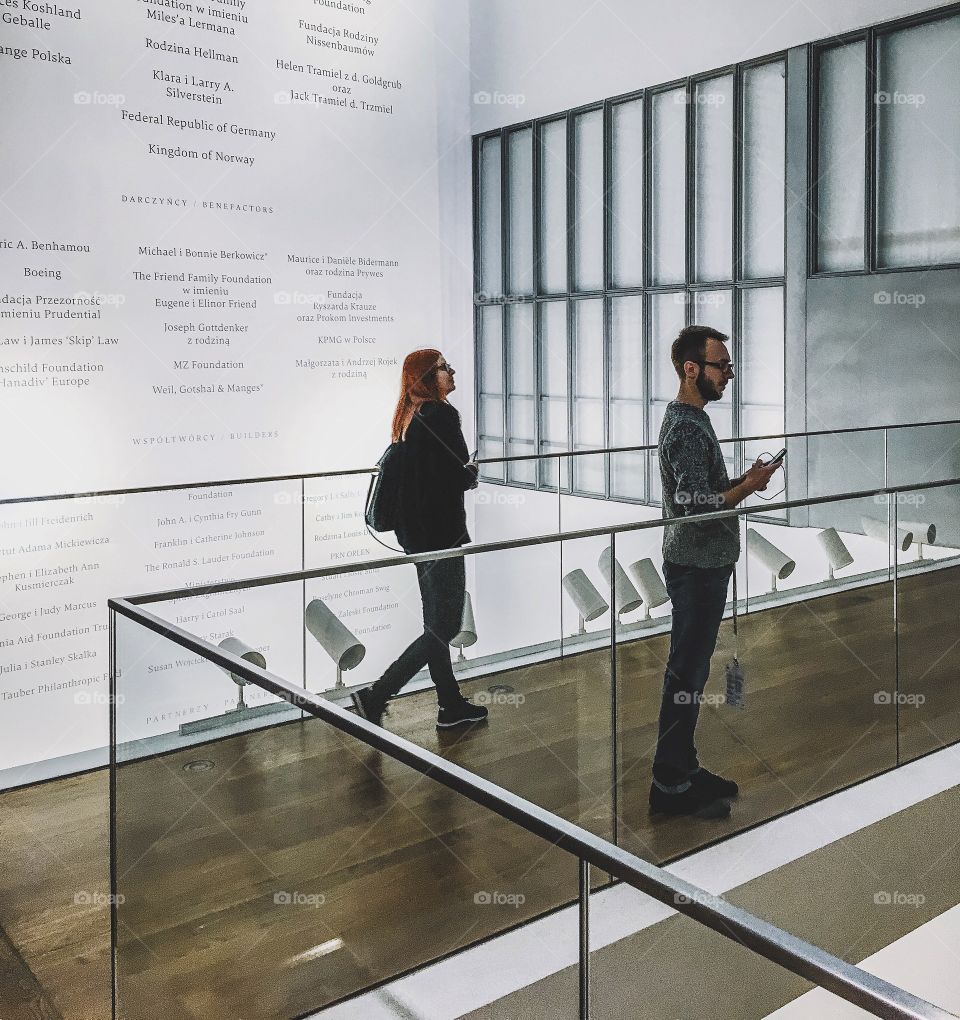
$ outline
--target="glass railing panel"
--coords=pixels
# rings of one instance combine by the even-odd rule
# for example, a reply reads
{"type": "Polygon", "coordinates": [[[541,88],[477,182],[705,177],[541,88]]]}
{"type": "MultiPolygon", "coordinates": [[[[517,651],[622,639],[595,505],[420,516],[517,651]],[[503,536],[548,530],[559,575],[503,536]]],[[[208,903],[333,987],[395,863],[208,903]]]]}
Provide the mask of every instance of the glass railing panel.
{"type": "Polygon", "coordinates": [[[960,740],[960,708],[956,696],[956,683],[960,670],[960,645],[956,614],[960,591],[960,485],[900,492],[895,496],[897,516],[897,622],[899,634],[899,686],[896,692],[902,762],[960,740]]]}
{"type": "Polygon", "coordinates": [[[717,714],[716,723],[744,750],[748,794],[735,812],[741,821],[760,820],[840,789],[896,764],[896,713],[890,701],[896,686],[896,641],[891,547],[888,538],[886,497],[826,502],[809,508],[812,527],[767,529],[751,526],[745,545],[750,570],[749,613],[741,618],[739,632],[740,659],[746,675],[744,708],[717,714]]]}
{"type": "MultiPolygon", "coordinates": [[[[887,429],[888,486],[910,485],[949,480],[960,477],[960,425],[950,423],[887,429]]],[[[936,509],[943,505],[932,491],[928,493],[931,507],[936,509]]]]}
{"type": "MultiPolygon", "coordinates": [[[[851,432],[809,436],[806,442],[807,491],[790,498],[815,498],[840,494],[845,492],[866,491],[883,488],[885,484],[885,432],[881,429],[871,431],[851,432]]],[[[787,473],[797,466],[795,452],[791,446],[788,454],[787,473]]],[[[811,427],[816,430],[824,427],[825,423],[810,421],[811,427]]]]}
{"type": "MultiPolygon", "coordinates": [[[[576,868],[569,855],[324,722],[292,713],[287,722],[252,732],[206,734],[203,743],[183,744],[165,700],[164,687],[178,683],[179,661],[190,653],[125,618],[117,617],[118,737],[115,793],[118,1017],[170,1016],[206,1020],[229,1015],[261,1020],[300,1016],[519,924],[577,896],[576,868]],[[144,708],[156,722],[151,740],[135,738],[144,708]]],[[[470,740],[481,731],[439,737],[433,727],[436,713],[426,712],[417,729],[414,697],[387,724],[425,742],[428,729],[435,749],[452,761],[501,757],[510,751],[503,732],[490,729],[485,752],[470,740]]],[[[193,697],[213,703],[221,689],[225,671],[205,660],[188,671],[193,697]]]]}
{"type": "MultiPolygon", "coordinates": [[[[617,554],[642,602],[633,615],[622,619],[617,650],[618,833],[619,845],[645,859],[658,862],[678,856],[730,829],[729,823],[690,818],[672,820],[662,815],[651,815],[649,798],[661,727],[664,733],[664,758],[669,756],[680,727],[690,720],[676,716],[687,711],[696,698],[687,691],[664,694],[665,676],[670,655],[674,608],[670,593],[682,597],[684,582],[677,567],[665,564],[663,550],[664,526],[623,532],[616,535],[617,554]]],[[[722,709],[725,692],[724,666],[733,649],[730,618],[733,597],[732,578],[714,603],[724,615],[719,627],[717,646],[699,704],[698,735],[709,730],[711,743],[704,749],[704,763],[717,772],[738,773],[743,765],[740,749],[721,732],[714,734],[705,717],[722,709]]],[[[738,564],[738,593],[743,600],[743,572],[738,564]]],[[[743,521],[734,521],[731,525],[740,531],[742,544],[743,521]]],[[[704,609],[693,610],[698,621],[704,609]]]]}
{"type": "Polygon", "coordinates": [[[465,498],[470,535],[474,543],[488,543],[557,533],[559,528],[559,496],[556,480],[560,475],[559,458],[541,458],[513,463],[515,468],[526,465],[525,471],[544,476],[538,488],[531,485],[495,485],[481,479],[478,489],[466,491],[465,498]]]}

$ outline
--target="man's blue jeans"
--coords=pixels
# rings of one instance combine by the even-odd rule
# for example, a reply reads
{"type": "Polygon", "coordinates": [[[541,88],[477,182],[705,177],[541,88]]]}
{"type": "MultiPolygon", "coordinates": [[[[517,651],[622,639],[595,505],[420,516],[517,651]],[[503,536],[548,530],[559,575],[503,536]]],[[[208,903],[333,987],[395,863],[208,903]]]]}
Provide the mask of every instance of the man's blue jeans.
{"type": "Polygon", "coordinates": [[[715,648],[733,565],[710,568],[677,565],[664,561],[664,576],[673,611],[670,649],[663,685],[657,746],[653,769],[654,783],[668,792],[680,793],[687,789],[691,778],[700,768],[694,740],[702,696],[710,671],[710,660],[715,648]]]}

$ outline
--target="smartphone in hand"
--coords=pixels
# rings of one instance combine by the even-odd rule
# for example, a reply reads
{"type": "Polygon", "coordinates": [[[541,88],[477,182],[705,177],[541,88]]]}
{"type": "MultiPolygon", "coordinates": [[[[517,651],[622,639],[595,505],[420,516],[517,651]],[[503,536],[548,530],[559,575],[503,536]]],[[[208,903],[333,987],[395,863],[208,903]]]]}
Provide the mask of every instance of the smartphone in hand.
{"type": "Polygon", "coordinates": [[[782,462],[785,457],[788,449],[785,447],[772,457],[770,461],[764,462],[766,467],[782,462]]]}

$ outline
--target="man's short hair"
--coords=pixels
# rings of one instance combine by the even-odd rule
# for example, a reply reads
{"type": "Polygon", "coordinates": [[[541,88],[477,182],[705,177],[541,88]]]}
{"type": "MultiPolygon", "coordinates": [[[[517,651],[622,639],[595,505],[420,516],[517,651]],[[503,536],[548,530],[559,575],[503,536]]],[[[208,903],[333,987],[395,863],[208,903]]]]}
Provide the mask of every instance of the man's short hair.
{"type": "Polygon", "coordinates": [[[684,365],[686,361],[702,362],[705,358],[706,341],[711,337],[726,344],[729,339],[727,335],[716,329],[703,325],[690,325],[681,330],[671,348],[671,359],[681,381],[685,378],[684,365]]]}

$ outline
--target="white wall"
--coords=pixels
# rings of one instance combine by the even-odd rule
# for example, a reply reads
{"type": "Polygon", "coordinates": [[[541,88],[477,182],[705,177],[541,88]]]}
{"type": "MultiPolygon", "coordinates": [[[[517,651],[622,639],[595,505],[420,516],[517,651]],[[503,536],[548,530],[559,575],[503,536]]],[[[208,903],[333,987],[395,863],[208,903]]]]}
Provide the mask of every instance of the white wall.
{"type": "Polygon", "coordinates": [[[941,6],[928,0],[810,0],[800,4],[763,0],[676,0],[670,4],[654,0],[521,0],[475,0],[471,5],[471,63],[474,98],[474,132],[479,132],[566,109],[767,54],[885,20],[941,6]]]}
{"type": "MultiPolygon", "coordinates": [[[[0,116],[0,313],[84,292],[106,296],[94,321],[29,320],[0,314],[0,426],[8,439],[0,498],[354,468],[374,464],[386,444],[403,356],[414,347],[440,346],[460,370],[458,404],[472,433],[472,296],[469,41],[468,0],[419,0],[410,6],[379,0],[341,12],[307,3],[267,9],[247,5],[230,35],[196,25],[197,4],[174,16],[154,7],[90,0],[79,20],[51,15],[42,43],[63,61],[44,60],[31,29],[13,25],[3,41],[25,52],[0,61],[0,91],[19,97],[0,116]],[[184,296],[184,284],[167,277],[184,272],[260,276],[265,282],[223,283],[242,307],[169,309],[156,302],[184,296]],[[333,290],[354,290],[390,322],[327,327],[309,317],[333,290]],[[380,278],[333,278],[317,263],[290,262],[289,255],[397,260],[380,278]],[[223,323],[246,328],[226,347],[190,347],[187,335],[223,323]],[[349,357],[377,362],[352,376],[320,363],[349,357]],[[260,261],[185,255],[182,250],[262,252],[260,261]],[[225,370],[179,365],[202,354],[243,364],[225,370]],[[90,251],[34,249],[33,241],[82,244],[90,251]],[[325,46],[357,43],[343,32],[363,34],[363,54],[325,46]],[[249,137],[230,131],[236,125],[270,131],[271,137],[249,137]],[[362,81],[363,75],[402,82],[400,90],[362,81]],[[214,161],[220,151],[245,156],[247,164],[214,161]],[[197,156],[154,152],[154,146],[196,150],[197,156]],[[194,47],[231,55],[233,63],[196,53],[194,47]],[[241,395],[224,392],[232,381],[254,387],[241,395]],[[359,101],[392,106],[392,112],[363,110],[359,101]],[[213,388],[198,395],[179,390],[196,382],[213,388]]],[[[0,785],[45,777],[49,761],[100,753],[107,741],[105,598],[325,565],[384,553],[362,530],[364,480],[334,493],[308,486],[307,533],[301,553],[299,485],[243,487],[209,493],[144,494],[116,501],[76,500],[0,507],[0,774],[0,785]]],[[[265,650],[271,669],[298,676],[302,646],[301,599],[276,589],[273,610],[248,597],[215,613],[171,604],[161,611],[211,641],[232,633],[265,650]]],[[[190,672],[151,674],[160,652],[129,640],[128,695],[141,671],[144,682],[126,704],[125,735],[132,738],[221,710],[237,693],[215,677],[208,693],[190,692],[190,672]]],[[[381,592],[370,596],[371,628],[385,653],[407,629],[381,627],[395,598],[381,592]]],[[[317,658],[311,688],[331,685],[332,664],[317,658]]]]}

